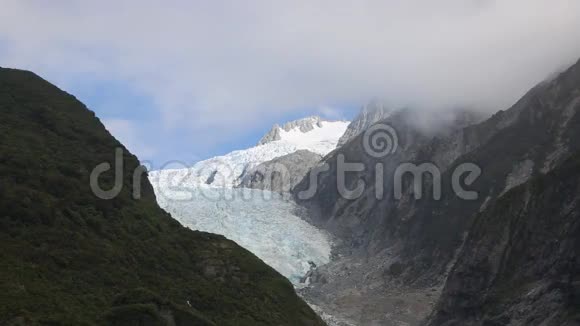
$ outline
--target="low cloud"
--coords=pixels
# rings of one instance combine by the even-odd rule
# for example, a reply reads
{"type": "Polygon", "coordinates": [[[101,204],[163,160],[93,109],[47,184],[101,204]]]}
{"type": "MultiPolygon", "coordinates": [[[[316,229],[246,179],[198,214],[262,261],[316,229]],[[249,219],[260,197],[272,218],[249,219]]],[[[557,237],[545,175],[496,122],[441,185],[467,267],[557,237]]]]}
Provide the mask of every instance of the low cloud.
{"type": "Polygon", "coordinates": [[[413,106],[428,110],[454,106],[469,106],[491,111],[506,108],[538,81],[574,62],[580,55],[580,2],[576,0],[482,0],[298,1],[277,2],[267,1],[123,1],[75,2],[71,1],[3,0],[0,15],[0,65],[27,68],[38,72],[65,88],[80,78],[89,78],[126,83],[150,97],[157,109],[159,128],[190,130],[192,135],[201,132],[214,132],[210,138],[217,142],[225,141],[257,121],[278,119],[299,108],[354,107],[376,97],[385,98],[392,106],[413,106]]]}

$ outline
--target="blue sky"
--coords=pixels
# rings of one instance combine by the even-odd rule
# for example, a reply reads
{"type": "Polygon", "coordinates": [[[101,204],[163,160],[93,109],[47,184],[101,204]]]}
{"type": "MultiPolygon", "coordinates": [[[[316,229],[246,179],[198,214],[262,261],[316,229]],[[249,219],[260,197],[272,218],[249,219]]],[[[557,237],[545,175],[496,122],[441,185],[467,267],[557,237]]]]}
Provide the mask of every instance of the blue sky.
{"type": "Polygon", "coordinates": [[[308,115],[320,114],[329,118],[351,118],[362,104],[379,97],[392,107],[412,107],[422,110],[438,110],[461,106],[492,112],[507,108],[533,85],[574,62],[580,57],[580,0],[440,0],[360,0],[231,1],[223,0],[211,1],[105,0],[93,2],[22,0],[3,0],[0,12],[0,66],[32,70],[85,102],[115,135],[144,161],[152,161],[155,168],[172,159],[188,163],[254,144],[272,125],[308,115]]]}

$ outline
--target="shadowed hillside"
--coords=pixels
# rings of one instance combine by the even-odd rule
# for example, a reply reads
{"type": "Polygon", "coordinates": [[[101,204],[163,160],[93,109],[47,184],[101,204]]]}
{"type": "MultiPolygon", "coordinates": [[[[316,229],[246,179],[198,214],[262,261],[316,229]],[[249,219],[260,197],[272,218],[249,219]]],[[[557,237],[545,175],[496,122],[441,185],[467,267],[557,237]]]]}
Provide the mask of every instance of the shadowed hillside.
{"type": "MultiPolygon", "coordinates": [[[[56,324],[77,325],[99,324],[118,325],[324,325],[311,309],[296,295],[290,282],[250,253],[222,236],[192,231],[183,227],[157,205],[154,194],[145,174],[140,178],[142,197],[137,201],[131,196],[133,173],[140,162],[124,148],[124,186],[120,194],[111,200],[101,200],[94,196],[89,187],[89,176],[93,168],[104,161],[114,164],[115,149],[123,146],[109,134],[94,114],[76,99],[29,72],[0,68],[0,248],[0,325],[56,324]]],[[[115,175],[110,171],[100,177],[102,189],[111,189],[115,175]]]]}
{"type": "Polygon", "coordinates": [[[550,173],[533,179],[507,193],[493,205],[477,215],[461,253],[447,281],[441,299],[428,325],[579,325],[580,318],[580,154],[550,173]]]}
{"type": "MultiPolygon", "coordinates": [[[[536,85],[511,107],[478,123],[460,111],[447,127],[426,131],[415,122],[420,116],[436,126],[438,115],[406,109],[399,110],[380,122],[395,128],[398,141],[397,151],[377,159],[366,152],[364,133],[351,140],[324,159],[330,168],[315,178],[317,193],[303,204],[319,215],[314,221],[343,240],[343,258],[317,270],[319,282],[313,282],[306,295],[309,300],[327,302],[328,308],[362,324],[404,322],[414,325],[429,315],[450,272],[455,266],[466,238],[475,231],[484,232],[480,240],[486,244],[472,247],[469,256],[483,260],[487,247],[498,235],[490,231],[473,229],[484,219],[477,214],[497,205],[516,187],[559,168],[580,150],[580,61],[561,73],[536,85]],[[362,162],[366,169],[348,174],[344,177],[346,189],[355,189],[360,181],[367,185],[360,197],[353,199],[342,197],[337,186],[340,154],[344,156],[346,162],[362,162]],[[466,187],[478,195],[468,201],[458,195],[453,186],[453,176],[465,164],[478,167],[482,174],[466,187]],[[408,163],[418,166],[424,163],[432,164],[440,175],[440,183],[427,173],[421,183],[425,187],[415,190],[414,181],[420,179],[411,175],[398,183],[394,177],[398,168],[408,163]],[[376,163],[384,168],[381,185],[376,186],[376,163]],[[441,198],[434,196],[436,185],[441,187],[441,198]],[[396,195],[395,184],[401,184],[400,196],[396,195]],[[409,297],[407,293],[418,293],[421,298],[409,297]],[[356,285],[359,292],[348,291],[356,285]],[[377,198],[377,192],[385,195],[377,198]]],[[[452,293],[469,292],[469,279],[478,278],[471,274],[466,282],[459,273],[453,276],[459,286],[447,283],[448,302],[458,303],[452,293]]],[[[548,215],[536,215],[537,224],[529,226],[531,232],[544,232],[542,223],[551,217],[555,223],[576,223],[578,216],[559,219],[548,215]]],[[[528,227],[524,216],[513,217],[505,214],[514,214],[497,210],[493,213],[509,219],[519,227],[528,227]]],[[[536,279],[544,280],[545,262],[540,260],[529,265],[540,274],[536,279]]],[[[310,174],[294,190],[295,196],[310,186],[310,174]]],[[[539,255],[535,248],[518,249],[518,255],[539,255]]],[[[510,232],[517,229],[516,225],[501,227],[497,225],[499,232],[510,232]]],[[[530,245],[544,246],[543,239],[530,239],[530,245]]],[[[538,319],[549,322],[549,313],[544,312],[538,319]]],[[[486,267],[478,271],[487,278],[490,269],[486,267]]],[[[474,291],[469,293],[474,301],[481,293],[474,291]]],[[[438,322],[447,319],[439,318],[431,325],[447,325],[438,322]]],[[[466,261],[464,268],[471,268],[472,261],[466,261]]],[[[501,320],[487,325],[505,325],[501,320]]],[[[493,261],[493,268],[504,265],[493,261]]],[[[554,228],[563,228],[565,224],[556,224],[554,228]]],[[[554,239],[561,235],[554,229],[554,239]]],[[[466,182],[463,174],[458,182],[466,182]]],[[[459,326],[468,319],[459,319],[459,326]]],[[[441,309],[453,313],[459,310],[441,309]]],[[[558,321],[545,325],[560,325],[558,321]]],[[[570,212],[577,214],[577,207],[570,212]]],[[[545,214],[538,208],[537,214],[545,214]]],[[[504,251],[505,247],[493,248],[504,251]]]]}

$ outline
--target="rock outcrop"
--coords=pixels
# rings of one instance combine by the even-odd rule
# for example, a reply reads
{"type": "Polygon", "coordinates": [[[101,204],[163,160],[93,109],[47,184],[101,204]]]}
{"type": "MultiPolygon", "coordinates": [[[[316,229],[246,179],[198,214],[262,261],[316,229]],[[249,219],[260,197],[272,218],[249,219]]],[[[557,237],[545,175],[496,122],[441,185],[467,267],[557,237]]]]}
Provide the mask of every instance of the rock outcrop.
{"type": "Polygon", "coordinates": [[[377,122],[387,118],[393,111],[384,104],[377,101],[371,101],[366,105],[362,107],[359,113],[355,118],[349,125],[345,133],[339,140],[337,148],[346,144],[350,140],[354,138],[361,133],[366,130],[372,125],[377,122]]]}
{"type": "Polygon", "coordinates": [[[306,174],[321,161],[322,156],[307,150],[300,150],[261,164],[245,173],[243,178],[240,183],[240,187],[268,190],[278,192],[288,192],[303,179],[306,174]]]}

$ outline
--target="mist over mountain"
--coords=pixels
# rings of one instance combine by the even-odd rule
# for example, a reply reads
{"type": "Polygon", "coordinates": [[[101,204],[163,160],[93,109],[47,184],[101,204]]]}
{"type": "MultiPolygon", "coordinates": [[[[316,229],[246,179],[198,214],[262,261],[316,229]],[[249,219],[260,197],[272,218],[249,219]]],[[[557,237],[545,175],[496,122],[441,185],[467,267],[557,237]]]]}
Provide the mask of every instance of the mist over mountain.
{"type": "Polygon", "coordinates": [[[362,109],[349,125],[346,131],[339,140],[337,147],[342,146],[350,140],[366,130],[374,124],[387,118],[394,110],[377,101],[373,101],[360,108],[362,109]]]}
{"type": "Polygon", "coordinates": [[[369,155],[365,135],[359,135],[323,160],[330,167],[313,178],[308,175],[293,191],[297,197],[316,182],[316,195],[301,202],[309,208],[315,224],[333,233],[343,244],[336,249],[341,258],[318,269],[313,277],[313,285],[302,293],[308,300],[317,302],[329,313],[358,325],[407,323],[412,325],[419,324],[433,312],[428,325],[577,325],[580,311],[577,304],[579,263],[577,225],[580,220],[574,172],[580,147],[580,61],[552,80],[538,84],[512,107],[480,122],[471,115],[458,111],[447,128],[427,132],[416,123],[417,112],[402,109],[378,123],[395,127],[398,138],[397,151],[379,158],[369,155]],[[417,175],[412,179],[402,179],[401,196],[397,195],[396,169],[409,162],[419,164],[430,162],[442,175],[420,178],[423,188],[416,189],[417,175]],[[481,168],[478,178],[467,184],[478,196],[468,200],[458,195],[452,181],[454,173],[466,163],[481,168]],[[345,174],[345,189],[354,189],[362,182],[365,186],[361,195],[355,198],[344,198],[339,185],[341,155],[349,162],[363,162],[366,169],[345,174]],[[382,166],[380,190],[375,180],[378,174],[377,163],[382,166]],[[436,186],[442,186],[441,197],[434,196],[436,186]]]}

